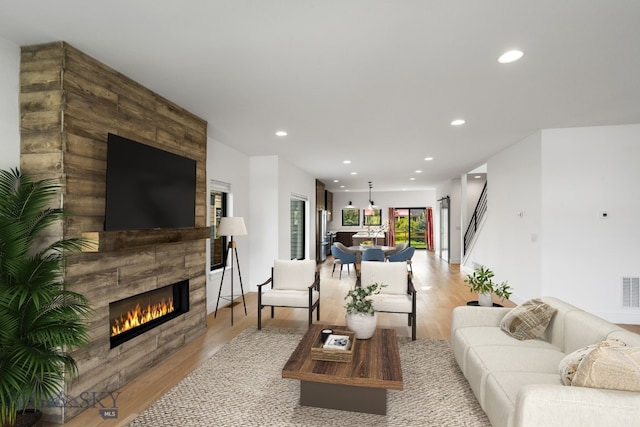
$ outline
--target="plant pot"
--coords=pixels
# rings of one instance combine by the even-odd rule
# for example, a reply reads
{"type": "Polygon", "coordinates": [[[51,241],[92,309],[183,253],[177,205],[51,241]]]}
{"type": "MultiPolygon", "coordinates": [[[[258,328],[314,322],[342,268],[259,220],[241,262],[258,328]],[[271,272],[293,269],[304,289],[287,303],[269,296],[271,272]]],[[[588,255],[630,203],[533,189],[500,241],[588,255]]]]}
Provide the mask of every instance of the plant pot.
{"type": "Polygon", "coordinates": [[[355,333],[357,339],[368,339],[372,337],[375,331],[377,324],[377,317],[376,313],[371,314],[365,313],[352,313],[346,315],[346,322],[347,328],[355,333]]]}
{"type": "Polygon", "coordinates": [[[492,293],[479,293],[478,296],[478,303],[480,306],[491,307],[493,306],[492,295],[492,293]]]}
{"type": "Polygon", "coordinates": [[[31,409],[27,409],[24,411],[18,411],[16,418],[16,423],[15,427],[42,427],[43,423],[42,418],[43,413],[39,410],[31,409]]]}

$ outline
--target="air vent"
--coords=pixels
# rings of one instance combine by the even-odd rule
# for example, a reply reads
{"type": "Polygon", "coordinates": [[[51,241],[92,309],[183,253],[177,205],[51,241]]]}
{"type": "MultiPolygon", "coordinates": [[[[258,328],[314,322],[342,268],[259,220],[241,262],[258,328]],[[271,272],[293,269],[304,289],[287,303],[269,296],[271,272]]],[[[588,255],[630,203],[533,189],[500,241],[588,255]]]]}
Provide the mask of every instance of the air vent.
{"type": "Polygon", "coordinates": [[[622,284],[623,306],[625,308],[640,308],[640,277],[622,277],[622,284]]]}

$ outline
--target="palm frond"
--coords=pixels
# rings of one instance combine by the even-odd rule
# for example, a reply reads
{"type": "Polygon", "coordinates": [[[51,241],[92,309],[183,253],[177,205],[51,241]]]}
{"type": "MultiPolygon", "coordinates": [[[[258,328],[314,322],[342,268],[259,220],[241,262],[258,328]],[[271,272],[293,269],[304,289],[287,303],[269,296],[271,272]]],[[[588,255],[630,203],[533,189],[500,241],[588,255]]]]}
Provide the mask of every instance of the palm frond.
{"type": "Polygon", "coordinates": [[[1,425],[6,415],[28,402],[43,402],[57,394],[66,373],[77,374],[77,366],[70,352],[73,348],[86,345],[89,341],[87,321],[91,311],[88,301],[84,296],[69,290],[63,274],[66,256],[70,253],[80,251],[87,243],[82,239],[60,239],[44,244],[42,233],[64,217],[65,212],[55,206],[55,199],[60,193],[60,186],[53,180],[35,181],[15,169],[8,171],[0,170],[0,326],[0,419],[1,425]]]}

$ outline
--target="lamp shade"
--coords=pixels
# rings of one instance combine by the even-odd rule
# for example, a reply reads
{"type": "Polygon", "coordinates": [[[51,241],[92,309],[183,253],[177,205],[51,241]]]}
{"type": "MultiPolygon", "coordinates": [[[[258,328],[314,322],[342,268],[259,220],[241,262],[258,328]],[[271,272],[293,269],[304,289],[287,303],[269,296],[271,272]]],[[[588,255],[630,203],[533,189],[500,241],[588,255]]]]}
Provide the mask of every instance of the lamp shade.
{"type": "Polygon", "coordinates": [[[234,236],[247,235],[247,231],[245,225],[243,217],[221,217],[217,232],[221,236],[234,236]]]}

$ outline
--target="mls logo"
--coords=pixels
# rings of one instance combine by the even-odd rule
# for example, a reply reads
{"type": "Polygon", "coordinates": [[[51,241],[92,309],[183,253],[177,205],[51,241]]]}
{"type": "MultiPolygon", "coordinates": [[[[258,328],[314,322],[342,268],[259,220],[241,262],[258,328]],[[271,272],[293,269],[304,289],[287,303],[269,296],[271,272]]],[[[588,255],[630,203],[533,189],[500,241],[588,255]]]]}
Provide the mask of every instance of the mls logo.
{"type": "Polygon", "coordinates": [[[109,409],[99,409],[100,416],[104,419],[117,419],[118,417],[118,409],[116,408],[113,408],[109,409]]]}

